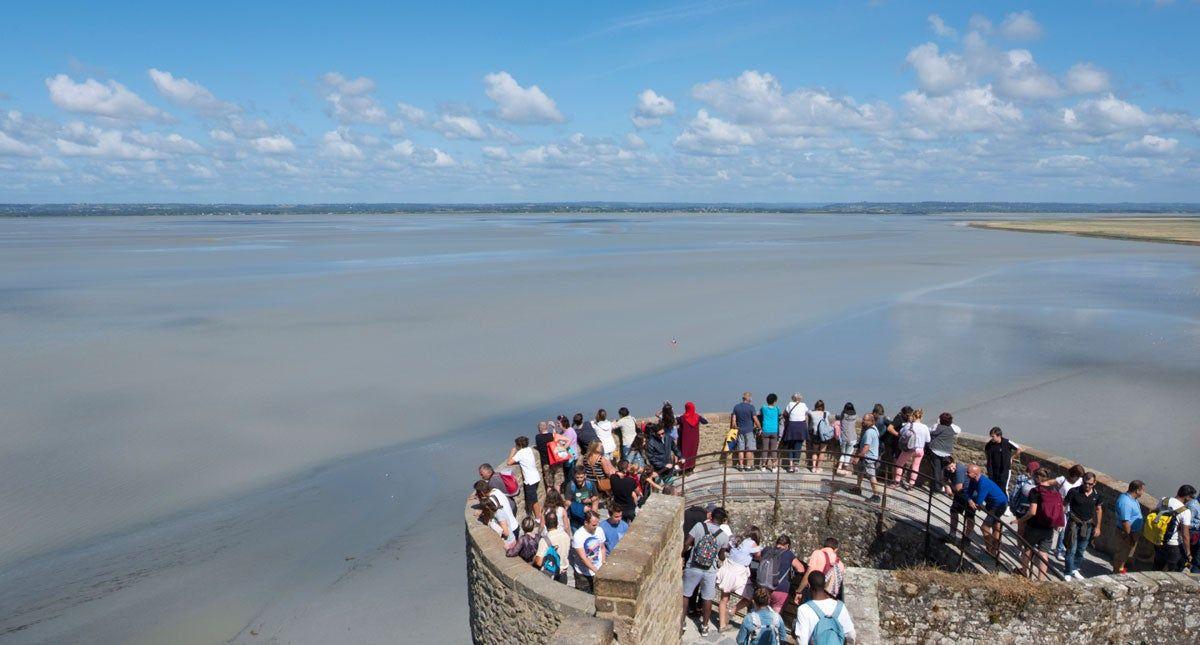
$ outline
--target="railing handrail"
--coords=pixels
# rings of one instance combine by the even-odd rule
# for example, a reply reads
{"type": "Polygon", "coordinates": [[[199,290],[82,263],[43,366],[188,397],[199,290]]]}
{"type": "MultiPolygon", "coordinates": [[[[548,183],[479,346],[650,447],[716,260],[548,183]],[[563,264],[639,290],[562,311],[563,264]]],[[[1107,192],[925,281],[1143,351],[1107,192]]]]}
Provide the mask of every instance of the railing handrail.
{"type": "MultiPolygon", "coordinates": [[[[882,498],[877,513],[923,526],[925,533],[925,559],[930,560],[932,533],[934,520],[950,519],[954,497],[934,488],[938,480],[921,472],[907,469],[893,461],[859,456],[860,461],[875,462],[876,482],[882,487],[882,498]],[[897,468],[905,472],[904,479],[915,482],[902,490],[889,478],[880,477],[881,467],[889,468],[893,474],[897,468]],[[904,516],[887,507],[888,501],[925,512],[924,522],[917,516],[904,516]],[[929,494],[914,495],[911,491],[922,487],[929,488],[929,494]]],[[[843,453],[837,451],[828,454],[833,469],[809,470],[802,466],[795,472],[783,472],[783,460],[802,460],[805,449],[751,450],[755,462],[775,462],[774,482],[762,481],[773,490],[744,490],[736,496],[742,499],[775,499],[775,520],[778,520],[782,481],[797,475],[829,476],[831,483],[828,502],[831,510],[837,496],[838,462],[843,453]]],[[[1011,572],[1024,568],[1024,553],[1034,551],[1029,543],[1001,518],[995,518],[1001,532],[999,554],[995,555],[982,546],[989,557],[984,559],[970,558],[976,564],[987,571],[986,560],[991,559],[991,571],[995,572],[999,566],[1011,572]],[[1005,553],[1005,546],[1016,548],[1018,554],[1005,553]]],[[[680,473],[680,488],[686,501],[694,501],[696,496],[688,494],[687,480],[716,467],[721,469],[721,504],[728,499],[729,469],[730,463],[739,451],[723,450],[698,454],[690,459],[691,467],[680,473]]],[[[802,489],[794,489],[784,494],[783,498],[802,497],[818,497],[815,493],[802,489]]],[[[1032,576],[1038,568],[1035,554],[1030,560],[1026,573],[1032,576]]],[[[1048,565],[1048,573],[1059,578],[1063,577],[1056,567],[1048,565]]],[[[959,546],[959,567],[966,556],[966,549],[959,546]]],[[[976,514],[989,514],[985,508],[977,508],[976,514]]],[[[714,495],[704,496],[705,501],[714,495]]],[[[856,503],[867,502],[860,498],[856,503]]],[[[857,478],[857,473],[847,476],[857,478]]]]}

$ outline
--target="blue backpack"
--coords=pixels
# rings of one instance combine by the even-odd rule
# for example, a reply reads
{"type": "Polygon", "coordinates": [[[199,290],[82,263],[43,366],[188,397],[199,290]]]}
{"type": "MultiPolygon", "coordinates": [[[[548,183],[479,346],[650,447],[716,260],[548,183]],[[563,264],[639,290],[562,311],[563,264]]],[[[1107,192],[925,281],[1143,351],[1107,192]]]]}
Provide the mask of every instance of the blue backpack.
{"type": "Polygon", "coordinates": [[[818,620],[813,630],[810,642],[814,645],[845,645],[845,636],[839,618],[844,606],[842,602],[838,601],[832,614],[827,616],[821,610],[815,601],[810,601],[805,604],[814,612],[818,620]]]}
{"type": "Polygon", "coordinates": [[[557,577],[561,572],[561,558],[555,546],[551,543],[546,535],[543,535],[541,539],[547,541],[547,550],[543,557],[543,562],[541,570],[544,574],[552,578],[557,577]]]}

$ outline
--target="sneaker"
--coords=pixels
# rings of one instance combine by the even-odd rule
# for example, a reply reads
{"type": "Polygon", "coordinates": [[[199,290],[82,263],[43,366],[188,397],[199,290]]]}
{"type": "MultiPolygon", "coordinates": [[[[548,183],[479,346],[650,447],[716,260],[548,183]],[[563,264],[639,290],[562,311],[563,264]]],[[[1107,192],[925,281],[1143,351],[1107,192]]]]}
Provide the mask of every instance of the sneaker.
{"type": "Polygon", "coordinates": [[[1127,569],[1124,565],[1115,573],[1120,574],[1125,574],[1127,573],[1127,569]]]}
{"type": "Polygon", "coordinates": [[[882,501],[882,499],[879,495],[875,494],[874,494],[866,501],[873,503],[878,503],[882,501]]]}
{"type": "Polygon", "coordinates": [[[1076,580],[1084,580],[1085,576],[1082,575],[1079,570],[1073,571],[1073,575],[1076,580]]]}
{"type": "Polygon", "coordinates": [[[701,637],[706,637],[710,634],[711,630],[710,625],[702,625],[700,628],[699,633],[701,637]]]}

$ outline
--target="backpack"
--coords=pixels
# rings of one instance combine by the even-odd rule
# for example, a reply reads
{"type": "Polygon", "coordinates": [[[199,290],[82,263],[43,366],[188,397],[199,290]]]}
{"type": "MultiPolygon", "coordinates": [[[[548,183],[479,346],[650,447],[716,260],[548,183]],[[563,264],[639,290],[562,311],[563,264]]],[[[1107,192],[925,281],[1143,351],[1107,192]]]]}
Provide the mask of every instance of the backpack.
{"type": "Polygon", "coordinates": [[[1177,520],[1178,510],[1171,510],[1167,505],[1168,500],[1164,498],[1159,508],[1151,512],[1146,516],[1143,526],[1143,537],[1154,546],[1163,546],[1168,539],[1177,531],[1177,520]]]}
{"type": "Polygon", "coordinates": [[[812,632],[810,643],[814,645],[845,645],[845,635],[839,619],[844,606],[842,602],[838,601],[832,614],[827,616],[823,613],[814,600],[804,603],[813,611],[817,618],[817,622],[812,632]]]}
{"type": "Polygon", "coordinates": [[[1059,491],[1055,489],[1046,487],[1039,487],[1039,501],[1034,518],[1040,526],[1048,528],[1061,528],[1065,526],[1065,519],[1063,499],[1059,491]]]}
{"type": "Polygon", "coordinates": [[[788,576],[792,568],[791,566],[781,566],[780,558],[785,552],[777,547],[769,547],[761,551],[759,568],[756,577],[756,585],[773,591],[779,587],[788,576]]]}
{"type": "Polygon", "coordinates": [[[827,562],[823,572],[826,578],[825,590],[831,597],[837,597],[841,595],[842,583],[844,572],[843,568],[840,566],[841,562],[840,558],[836,559],[829,556],[828,552],[824,552],[827,562]]]}
{"type": "Polygon", "coordinates": [[[508,557],[518,557],[527,562],[532,562],[537,549],[538,537],[530,533],[524,533],[505,550],[508,557]]]}
{"type": "Polygon", "coordinates": [[[519,482],[513,474],[509,472],[501,472],[499,474],[504,487],[504,493],[509,496],[515,496],[520,489],[519,482]]]}
{"type": "Polygon", "coordinates": [[[774,617],[771,625],[765,625],[757,611],[747,613],[745,620],[752,626],[745,644],[750,645],[779,645],[779,643],[776,619],[782,620],[773,611],[771,612],[774,617]]]}
{"type": "Polygon", "coordinates": [[[824,414],[821,418],[816,421],[813,432],[820,442],[827,442],[832,440],[835,435],[834,429],[828,420],[828,415],[824,414]]]}
{"type": "Polygon", "coordinates": [[[1027,514],[1030,506],[1030,493],[1036,485],[1027,475],[1023,474],[1017,477],[1012,497],[1012,502],[1011,507],[1014,515],[1019,518],[1027,514]]]}
{"type": "Polygon", "coordinates": [[[716,561],[720,548],[718,544],[719,529],[710,533],[706,522],[701,525],[705,533],[694,545],[691,553],[690,566],[702,569],[709,569],[716,561]]]}
{"type": "Polygon", "coordinates": [[[543,559],[541,570],[544,574],[552,578],[557,577],[561,572],[561,557],[556,548],[549,540],[546,535],[542,535],[541,539],[546,541],[547,545],[547,549],[543,559]]]}

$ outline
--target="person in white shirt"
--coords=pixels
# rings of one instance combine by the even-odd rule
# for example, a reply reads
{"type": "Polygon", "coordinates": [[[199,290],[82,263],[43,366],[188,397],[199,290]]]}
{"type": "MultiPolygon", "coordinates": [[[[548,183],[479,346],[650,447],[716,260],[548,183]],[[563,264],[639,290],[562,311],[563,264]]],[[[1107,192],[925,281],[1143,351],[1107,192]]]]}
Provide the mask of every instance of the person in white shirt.
{"type": "Polygon", "coordinates": [[[628,407],[621,407],[619,410],[619,418],[616,422],[615,426],[620,434],[622,448],[621,455],[621,459],[628,459],[632,444],[637,435],[637,425],[636,420],[630,413],[628,407]]]}
{"type": "Polygon", "coordinates": [[[929,427],[922,422],[923,416],[923,409],[915,409],[911,414],[909,423],[904,424],[900,431],[901,445],[905,448],[897,462],[894,483],[899,484],[907,471],[908,479],[904,488],[909,489],[915,484],[918,477],[925,448],[931,439],[929,427]]]}
{"type": "Polygon", "coordinates": [[[521,469],[526,507],[526,514],[536,518],[541,516],[541,508],[538,502],[538,486],[541,482],[541,475],[536,455],[530,445],[528,436],[520,436],[515,439],[514,444],[506,461],[507,465],[518,465],[521,469]]]}
{"type": "MultiPolygon", "coordinates": [[[[1086,469],[1080,464],[1075,464],[1068,471],[1067,476],[1060,476],[1056,478],[1061,497],[1064,501],[1070,491],[1082,485],[1086,469]]],[[[1065,555],[1064,540],[1065,535],[1064,528],[1054,528],[1054,536],[1055,554],[1062,559],[1065,555]]],[[[1064,518],[1064,524],[1069,518],[1065,503],[1063,508],[1064,518]]]]}
{"type": "Polygon", "coordinates": [[[789,403],[783,411],[783,424],[782,447],[787,458],[784,464],[789,472],[795,472],[800,466],[801,451],[805,448],[804,444],[807,440],[809,431],[808,418],[809,407],[803,402],[803,396],[799,393],[794,393],[789,403]]]}
{"type": "Polygon", "coordinates": [[[603,456],[611,461],[617,461],[617,446],[616,441],[613,435],[614,425],[612,421],[607,420],[606,410],[599,409],[592,424],[598,439],[601,443],[603,452],[603,456]]]}
{"type": "Polygon", "coordinates": [[[1171,534],[1164,536],[1163,544],[1155,547],[1155,569],[1159,571],[1175,572],[1188,570],[1196,555],[1193,551],[1191,541],[1192,512],[1187,505],[1198,496],[1195,487],[1185,484],[1179,488],[1175,497],[1163,499],[1160,507],[1176,512],[1175,529],[1171,534]]]}
{"type": "Polygon", "coordinates": [[[501,490],[490,488],[487,482],[481,480],[476,483],[474,487],[476,498],[480,503],[480,520],[494,530],[504,541],[506,547],[516,540],[518,526],[517,521],[511,507],[511,501],[501,490]]]}
{"type": "Polygon", "coordinates": [[[584,516],[584,523],[573,535],[571,544],[572,550],[572,564],[575,575],[575,585],[577,589],[589,593],[594,593],[594,575],[602,566],[606,558],[607,550],[605,534],[600,527],[600,515],[593,511],[587,511],[584,516]]]}
{"type": "Polygon", "coordinates": [[[834,617],[841,629],[845,643],[854,642],[856,637],[855,629],[849,611],[842,602],[830,597],[825,590],[826,583],[824,572],[813,571],[808,575],[809,585],[812,590],[812,600],[802,604],[797,608],[795,628],[796,644],[807,645],[813,642],[814,634],[822,617],[834,617]]]}

